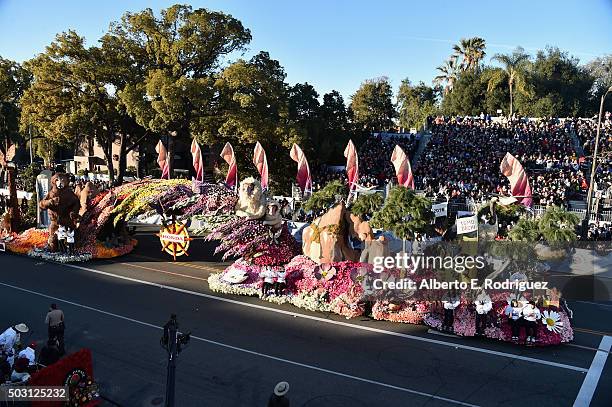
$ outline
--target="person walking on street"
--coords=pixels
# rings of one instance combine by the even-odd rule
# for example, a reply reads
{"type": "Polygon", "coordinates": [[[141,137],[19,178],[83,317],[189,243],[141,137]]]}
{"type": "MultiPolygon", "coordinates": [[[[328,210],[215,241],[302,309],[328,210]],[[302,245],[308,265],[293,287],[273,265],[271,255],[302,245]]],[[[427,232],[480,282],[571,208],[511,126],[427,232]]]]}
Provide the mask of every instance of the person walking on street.
{"type": "Polygon", "coordinates": [[[60,353],[60,355],[65,355],[64,338],[64,332],[65,328],[64,319],[64,314],[62,310],[58,309],[56,304],[52,303],[50,308],[45,320],[45,324],[48,326],[48,332],[49,340],[53,339],[57,340],[60,353]]]}

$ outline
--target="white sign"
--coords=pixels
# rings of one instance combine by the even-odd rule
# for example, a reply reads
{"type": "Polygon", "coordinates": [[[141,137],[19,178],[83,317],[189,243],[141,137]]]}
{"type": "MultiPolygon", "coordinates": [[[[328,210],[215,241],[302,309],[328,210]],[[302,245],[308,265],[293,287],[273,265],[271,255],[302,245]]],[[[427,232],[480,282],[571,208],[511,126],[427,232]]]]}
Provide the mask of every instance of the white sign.
{"type": "Polygon", "coordinates": [[[38,226],[43,227],[47,227],[49,224],[49,222],[47,210],[41,210],[39,206],[41,200],[45,198],[49,192],[50,186],[50,180],[53,174],[48,170],[44,170],[37,176],[36,187],[37,201],[38,213],[37,220],[38,226]]]}
{"type": "Polygon", "coordinates": [[[468,217],[462,218],[458,218],[456,221],[457,230],[457,234],[463,234],[473,232],[478,230],[478,219],[476,215],[468,217]]]}
{"type": "Polygon", "coordinates": [[[497,114],[501,114],[502,113],[502,109],[497,109],[497,114]]]}
{"type": "Polygon", "coordinates": [[[171,243],[185,243],[185,236],[181,234],[173,234],[166,232],[162,232],[160,235],[160,239],[171,243]]]}
{"type": "Polygon", "coordinates": [[[415,128],[410,128],[410,134],[417,134],[417,129],[415,128]]]}
{"type": "Polygon", "coordinates": [[[439,217],[446,217],[447,215],[448,202],[444,202],[442,203],[432,205],[432,210],[436,218],[439,217]]]}

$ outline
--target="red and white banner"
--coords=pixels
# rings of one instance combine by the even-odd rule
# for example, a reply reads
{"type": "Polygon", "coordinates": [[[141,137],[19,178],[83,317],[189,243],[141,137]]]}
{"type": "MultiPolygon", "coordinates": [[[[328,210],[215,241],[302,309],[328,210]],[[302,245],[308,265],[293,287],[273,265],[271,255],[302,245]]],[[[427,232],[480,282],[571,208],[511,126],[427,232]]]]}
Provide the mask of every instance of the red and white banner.
{"type": "Polygon", "coordinates": [[[347,159],[346,168],[347,175],[349,188],[349,192],[353,190],[357,187],[357,183],[359,178],[358,163],[358,157],[357,152],[352,140],[349,140],[347,147],[345,148],[344,155],[347,159]]]}
{"type": "Polygon", "coordinates": [[[301,149],[298,145],[294,143],[291,149],[290,154],[291,159],[297,162],[297,182],[299,186],[304,194],[312,192],[312,180],[311,176],[308,162],[305,155],[301,149]]]}
{"type": "Polygon", "coordinates": [[[193,160],[193,166],[195,170],[196,174],[196,181],[203,181],[203,162],[201,150],[199,145],[194,138],[191,145],[191,152],[193,160]]]}
{"type": "Polygon", "coordinates": [[[396,174],[399,186],[400,185],[411,189],[415,188],[413,175],[410,163],[407,156],[403,150],[399,145],[396,145],[392,153],[391,161],[395,169],[396,174]]]}
{"type": "Polygon", "coordinates": [[[232,145],[227,141],[220,155],[229,166],[228,172],[226,178],[226,183],[230,188],[234,188],[237,184],[237,165],[235,156],[234,151],[232,145]]]}
{"type": "Polygon", "coordinates": [[[160,139],[155,149],[158,154],[157,162],[162,172],[161,179],[169,179],[169,166],[167,150],[160,139]]]}
{"type": "Polygon", "coordinates": [[[253,163],[257,169],[260,175],[262,188],[263,190],[267,190],[268,186],[268,166],[267,159],[265,151],[262,146],[259,142],[257,142],[254,149],[253,158],[253,163]]]}
{"type": "Polygon", "coordinates": [[[519,161],[511,154],[508,151],[500,163],[500,170],[503,175],[507,177],[510,183],[512,196],[516,198],[519,202],[525,206],[529,207],[533,204],[532,193],[527,174],[519,161]]]}

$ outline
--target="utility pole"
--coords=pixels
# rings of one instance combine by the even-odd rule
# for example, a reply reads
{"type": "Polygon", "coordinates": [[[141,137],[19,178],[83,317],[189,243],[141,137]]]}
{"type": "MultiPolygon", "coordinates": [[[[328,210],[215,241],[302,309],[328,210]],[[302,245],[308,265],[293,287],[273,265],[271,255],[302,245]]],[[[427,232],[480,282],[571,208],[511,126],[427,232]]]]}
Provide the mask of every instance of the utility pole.
{"type": "Polygon", "coordinates": [[[33,148],[32,137],[31,126],[28,126],[29,138],[30,156],[30,163],[32,166],[33,162],[33,148]]]}
{"type": "Polygon", "coordinates": [[[187,345],[190,339],[190,333],[183,334],[179,333],[177,318],[176,314],[171,314],[170,319],[164,326],[164,333],[160,342],[162,346],[167,352],[168,356],[167,375],[165,407],[175,407],[175,378],[176,362],[178,355],[182,350],[182,346],[187,345]]]}
{"type": "Polygon", "coordinates": [[[592,158],[590,178],[589,187],[587,195],[587,205],[585,217],[582,226],[582,230],[583,238],[586,238],[588,234],[589,223],[592,210],[591,210],[596,171],[597,169],[597,157],[599,146],[600,132],[604,103],[605,99],[610,92],[612,92],[612,86],[610,86],[605,93],[601,96],[601,100],[596,133],[595,146],[592,158]]]}

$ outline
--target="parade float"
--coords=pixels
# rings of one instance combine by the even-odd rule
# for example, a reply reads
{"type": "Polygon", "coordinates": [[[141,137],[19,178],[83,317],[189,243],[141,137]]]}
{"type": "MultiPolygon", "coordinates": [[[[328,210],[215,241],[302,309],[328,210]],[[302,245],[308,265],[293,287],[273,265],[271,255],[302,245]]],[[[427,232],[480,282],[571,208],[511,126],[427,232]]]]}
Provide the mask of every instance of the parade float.
{"type": "MultiPolygon", "coordinates": [[[[261,145],[256,146],[253,161],[262,179],[249,177],[238,182],[235,156],[228,142],[221,155],[230,167],[224,183],[214,184],[195,180],[144,179],[99,192],[87,187],[76,193],[69,187],[65,173],[51,176],[51,188],[38,205],[50,215],[48,229],[29,229],[21,233],[11,232],[4,240],[9,251],[53,261],[67,262],[116,257],[132,251],[138,242],[128,234],[128,224],[146,224],[157,228],[162,250],[174,257],[186,255],[193,235],[218,244],[215,252],[234,262],[221,272],[209,275],[208,284],[212,291],[235,295],[255,296],[277,304],[290,304],[305,310],[338,314],[347,318],[366,315],[378,320],[424,325],[461,336],[480,336],[503,341],[525,343],[525,329],[514,339],[507,313],[509,304],[524,306],[533,301],[540,311],[535,326],[538,346],[570,342],[573,338],[569,311],[555,289],[488,289],[472,290],[433,286],[423,290],[414,288],[435,280],[465,283],[472,280],[527,281],[542,279],[543,268],[536,249],[528,250],[529,242],[498,242],[497,220],[499,203],[495,200],[487,205],[488,213],[480,212],[460,219],[414,192],[414,182],[406,155],[394,150],[393,160],[400,184],[391,190],[385,200],[376,197],[355,199],[355,187],[358,177],[358,160],[351,142],[347,148],[348,198],[328,193],[316,218],[301,231],[299,244],[282,218],[280,203],[267,194],[267,161],[261,145]],[[400,253],[407,254],[407,241],[413,253],[425,256],[451,257],[482,254],[488,263],[481,269],[468,268],[459,273],[444,265],[421,267],[409,262],[401,266],[391,265],[376,269],[376,258],[396,255],[398,250],[390,250],[392,241],[401,241],[400,253]],[[74,245],[68,247],[58,239],[60,229],[75,232],[74,245]],[[376,280],[390,287],[402,285],[402,289],[379,289],[372,283],[376,280]],[[486,314],[478,314],[484,303],[488,304],[486,314]],[[438,235],[437,239],[421,239],[430,234],[438,235]],[[453,304],[450,320],[447,304],[453,304]]],[[[298,184],[304,193],[312,185],[306,157],[295,144],[290,155],[298,164],[298,184]]],[[[163,145],[158,146],[162,174],[166,166],[163,145]]],[[[550,219],[545,219],[544,231],[553,227],[550,219]]]]}

